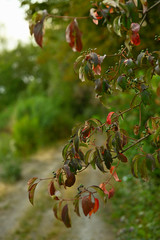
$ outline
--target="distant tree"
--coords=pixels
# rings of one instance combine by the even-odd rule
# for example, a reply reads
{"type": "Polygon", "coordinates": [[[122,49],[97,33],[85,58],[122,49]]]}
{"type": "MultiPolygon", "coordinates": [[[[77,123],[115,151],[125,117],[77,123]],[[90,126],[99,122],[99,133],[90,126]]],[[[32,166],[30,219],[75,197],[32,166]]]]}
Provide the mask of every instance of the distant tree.
{"type": "MultiPolygon", "coordinates": [[[[160,8],[160,1],[134,0],[127,1],[123,0],[105,0],[101,1],[96,1],[92,3],[89,16],[83,14],[89,10],[81,7],[81,1],[50,1],[41,4],[35,3],[33,4],[29,1],[21,1],[22,5],[27,4],[29,7],[28,14],[32,17],[30,21],[30,31],[38,45],[42,48],[45,43],[47,46],[47,37],[43,45],[44,31],[45,24],[50,24],[47,19],[69,20],[71,21],[66,29],[66,40],[74,52],[81,52],[74,64],[74,70],[79,76],[79,78],[82,82],[93,85],[95,89],[96,97],[107,107],[109,102],[110,111],[105,116],[106,120],[102,122],[98,119],[92,118],[74,128],[70,139],[63,149],[62,153],[63,157],[63,163],[62,167],[53,173],[53,177],[49,179],[38,179],[35,177],[29,180],[28,185],[29,201],[33,204],[34,194],[37,184],[43,180],[49,180],[48,193],[54,200],[54,205],[53,210],[56,218],[64,222],[67,227],[71,227],[71,223],[68,206],[68,202],[73,202],[75,212],[79,216],[79,207],[80,201],[85,216],[90,216],[98,211],[99,205],[98,195],[104,201],[113,197],[115,190],[111,182],[113,178],[116,182],[121,182],[117,174],[117,171],[120,164],[126,164],[128,160],[125,153],[136,146],[137,150],[135,155],[131,160],[131,170],[134,177],[148,181],[150,173],[160,168],[160,118],[159,114],[160,96],[160,53],[159,49],[160,37],[158,33],[159,12],[160,8]],[[99,185],[94,185],[87,187],[80,185],[77,190],[76,196],[72,199],[66,199],[58,195],[60,188],[66,189],[73,186],[79,173],[86,170],[91,165],[94,169],[98,168],[101,172],[106,173],[106,180],[99,185]],[[95,37],[94,42],[98,38],[104,44],[105,38],[110,38],[109,48],[103,49],[105,55],[100,55],[96,49],[89,48],[88,50],[82,52],[82,33],[78,24],[81,20],[88,25],[85,33],[83,31],[83,38],[86,40],[91,29],[97,25],[96,32],[94,29],[95,37]],[[127,120],[127,116],[134,118],[135,124],[128,131],[127,120]],[[77,16],[74,17],[65,15],[70,5],[75,12],[77,16]],[[112,110],[112,103],[109,98],[113,99],[117,95],[117,99],[123,98],[125,101],[118,101],[112,110]],[[100,145],[97,140],[98,136],[103,136],[104,142],[100,145]],[[118,52],[112,52],[120,44],[118,52]],[[103,36],[106,29],[108,29],[108,35],[103,36]],[[128,108],[124,109],[124,105],[128,105],[128,108]],[[138,114],[134,111],[138,108],[138,114]],[[77,11],[78,8],[83,10],[77,11]]],[[[88,2],[83,5],[88,6],[88,2]]],[[[61,53],[67,60],[66,56],[61,53]]],[[[91,38],[90,43],[92,47],[91,38]]]]}

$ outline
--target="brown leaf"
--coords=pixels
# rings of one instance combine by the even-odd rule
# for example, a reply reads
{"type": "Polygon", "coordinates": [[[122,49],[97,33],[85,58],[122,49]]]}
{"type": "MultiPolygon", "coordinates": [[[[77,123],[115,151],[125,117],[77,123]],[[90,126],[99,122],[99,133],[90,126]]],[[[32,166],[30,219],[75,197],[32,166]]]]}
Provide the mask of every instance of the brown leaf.
{"type": "Polygon", "coordinates": [[[53,180],[52,179],[48,186],[48,192],[50,196],[53,196],[54,195],[56,190],[54,184],[53,180]]]}
{"type": "Polygon", "coordinates": [[[65,186],[70,187],[73,185],[74,185],[74,184],[76,180],[75,176],[70,170],[69,166],[68,165],[64,165],[64,170],[66,174],[66,178],[67,178],[65,182],[65,186]]]}
{"type": "Polygon", "coordinates": [[[34,197],[35,189],[38,183],[34,183],[36,184],[33,184],[30,188],[28,192],[29,194],[29,200],[33,206],[34,197]]]}
{"type": "Polygon", "coordinates": [[[71,226],[71,221],[68,210],[68,205],[67,204],[63,207],[62,211],[62,215],[60,216],[62,216],[62,220],[67,228],[70,228],[71,226]]]}
{"type": "Polygon", "coordinates": [[[79,51],[79,53],[82,49],[82,42],[81,38],[82,34],[79,29],[77,20],[76,19],[76,18],[67,26],[66,31],[66,40],[69,44],[73,51],[79,51]]]}
{"type": "Polygon", "coordinates": [[[43,26],[44,20],[43,18],[42,20],[37,23],[36,24],[33,29],[34,36],[35,40],[40,47],[42,48],[43,36],[44,32],[43,34],[43,30],[44,24],[43,26]]]}
{"type": "Polygon", "coordinates": [[[84,196],[82,199],[82,208],[85,216],[87,216],[92,209],[93,209],[95,204],[91,201],[90,197],[84,196]]]}
{"type": "Polygon", "coordinates": [[[29,180],[27,184],[28,184],[28,191],[29,191],[32,185],[38,178],[36,177],[34,177],[30,179],[29,180]]]}

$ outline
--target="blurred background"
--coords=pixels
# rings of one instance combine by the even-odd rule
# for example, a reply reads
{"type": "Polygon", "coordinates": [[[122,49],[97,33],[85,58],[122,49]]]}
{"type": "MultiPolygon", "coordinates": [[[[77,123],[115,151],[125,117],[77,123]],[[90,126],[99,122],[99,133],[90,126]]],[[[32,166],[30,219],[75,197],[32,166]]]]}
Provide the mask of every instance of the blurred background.
{"type": "MultiPolygon", "coordinates": [[[[90,1],[70,0],[27,1],[21,0],[1,0],[0,17],[0,212],[0,239],[28,239],[46,239],[65,240],[71,238],[75,239],[95,240],[99,235],[103,239],[133,240],[160,239],[160,217],[159,206],[160,200],[159,173],[153,174],[152,179],[149,183],[145,183],[140,180],[134,179],[130,172],[130,165],[122,165],[119,174],[123,181],[121,187],[117,186],[117,191],[114,198],[104,209],[100,210],[97,217],[93,216],[91,220],[74,220],[73,229],[67,231],[64,226],[56,221],[52,213],[52,204],[47,195],[45,185],[39,191],[34,209],[28,204],[26,187],[28,179],[34,176],[45,177],[61,164],[61,149],[71,134],[72,126],[94,116],[104,122],[109,111],[122,111],[127,108],[132,97],[129,93],[110,96],[107,101],[109,107],[112,103],[112,109],[103,106],[95,96],[94,87],[81,83],[73,69],[73,63],[80,53],[73,53],[65,41],[65,30],[69,22],[57,19],[47,20],[46,24],[43,50],[39,48],[29,34],[28,20],[35,11],[46,9],[49,13],[60,15],[81,16],[88,16],[91,5],[90,1]],[[118,109],[118,104],[122,105],[124,109],[118,109]]],[[[83,20],[78,22],[83,35],[83,42],[84,50],[95,47],[100,55],[116,53],[124,40],[109,32],[102,26],[98,27],[89,20],[83,20]]],[[[159,21],[158,9],[151,12],[152,24],[142,30],[145,37],[137,51],[141,48],[145,49],[149,47],[150,51],[157,48],[157,42],[153,41],[155,33],[159,34],[158,24],[153,25],[159,21]]],[[[128,115],[121,125],[130,135],[134,137],[132,126],[137,125],[138,110],[131,117],[128,115]]],[[[142,110],[143,122],[155,112],[160,113],[160,106],[154,102],[142,110]]],[[[112,64],[113,59],[105,59],[104,64],[105,68],[112,64]]],[[[153,88],[160,82],[158,74],[153,80],[153,88]]],[[[128,155],[130,161],[137,150],[133,148],[128,155]]],[[[152,153],[152,147],[146,144],[146,149],[152,153]]],[[[86,174],[82,178],[87,179],[86,174]]],[[[95,175],[97,179],[102,177],[95,175]]]]}

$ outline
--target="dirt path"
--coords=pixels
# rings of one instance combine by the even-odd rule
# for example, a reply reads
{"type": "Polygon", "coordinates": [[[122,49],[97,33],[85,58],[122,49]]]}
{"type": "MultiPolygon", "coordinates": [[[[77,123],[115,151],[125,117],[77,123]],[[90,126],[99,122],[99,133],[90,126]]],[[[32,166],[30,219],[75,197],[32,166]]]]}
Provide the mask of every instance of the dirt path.
{"type": "MultiPolygon", "coordinates": [[[[28,200],[26,182],[27,184],[28,179],[34,176],[39,177],[47,177],[52,170],[56,170],[61,163],[62,160],[60,147],[45,152],[41,152],[35,156],[32,157],[32,160],[24,164],[22,170],[22,180],[13,185],[5,185],[1,183],[0,184],[0,240],[71,240],[69,239],[78,240],[82,239],[87,240],[97,240],[98,237],[102,240],[115,240],[111,226],[109,226],[102,219],[100,211],[91,217],[91,219],[85,218],[81,211],[81,219],[73,214],[72,215],[72,229],[66,229],[63,224],[64,223],[59,222],[54,218],[52,210],[52,204],[46,193],[46,186],[42,186],[37,190],[35,198],[35,207],[32,207],[28,200]]],[[[83,183],[91,184],[95,183],[97,178],[102,177],[88,172],[83,174],[78,182],[83,179],[83,183]]],[[[107,211],[105,208],[104,210],[107,215],[107,211]]]]}

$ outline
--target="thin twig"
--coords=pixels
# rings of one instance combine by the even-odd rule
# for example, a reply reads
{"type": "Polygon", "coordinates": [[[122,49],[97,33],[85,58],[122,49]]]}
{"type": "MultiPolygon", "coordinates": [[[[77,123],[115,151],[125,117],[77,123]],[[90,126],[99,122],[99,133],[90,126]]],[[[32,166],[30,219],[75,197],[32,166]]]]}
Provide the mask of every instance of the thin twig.
{"type": "Polygon", "coordinates": [[[141,27],[143,23],[149,11],[150,11],[155,7],[160,4],[160,0],[154,4],[147,10],[146,11],[140,23],[140,25],[141,27]]]}
{"type": "Polygon", "coordinates": [[[82,17],[68,16],[61,16],[49,14],[48,16],[47,14],[47,18],[51,17],[52,18],[66,19],[88,19],[91,17],[87,16],[82,17]]]}

